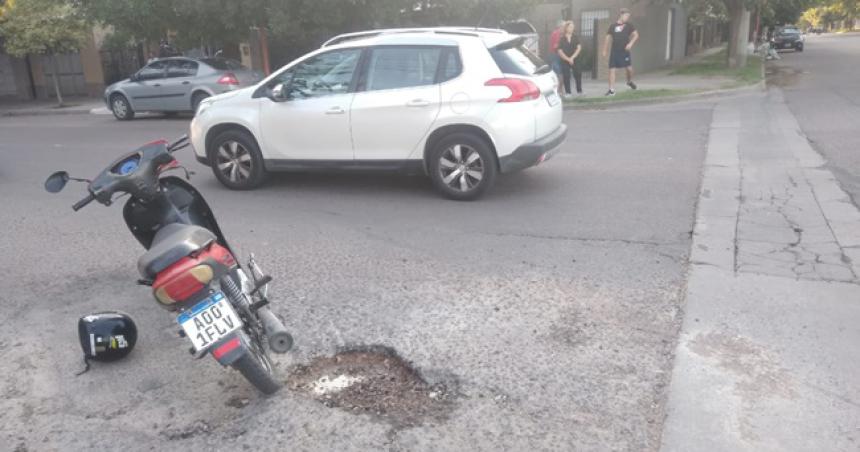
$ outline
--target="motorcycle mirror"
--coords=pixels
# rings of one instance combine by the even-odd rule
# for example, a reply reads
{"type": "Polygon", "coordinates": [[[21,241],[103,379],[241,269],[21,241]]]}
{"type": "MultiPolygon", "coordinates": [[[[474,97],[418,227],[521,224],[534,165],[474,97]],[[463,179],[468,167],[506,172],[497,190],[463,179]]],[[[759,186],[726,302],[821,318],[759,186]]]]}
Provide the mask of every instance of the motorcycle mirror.
{"type": "Polygon", "coordinates": [[[46,190],[51,193],[57,193],[63,190],[65,186],[70,179],[69,174],[65,171],[58,171],[49,176],[46,180],[44,185],[46,190]]]}

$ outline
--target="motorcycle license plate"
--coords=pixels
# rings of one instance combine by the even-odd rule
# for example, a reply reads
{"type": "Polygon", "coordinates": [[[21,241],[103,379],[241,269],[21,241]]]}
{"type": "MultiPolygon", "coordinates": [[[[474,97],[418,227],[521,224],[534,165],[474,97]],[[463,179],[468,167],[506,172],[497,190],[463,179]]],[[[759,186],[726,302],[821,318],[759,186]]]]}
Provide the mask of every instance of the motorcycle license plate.
{"type": "Polygon", "coordinates": [[[242,326],[242,322],[223,293],[219,292],[197,304],[189,310],[183,312],[178,316],[177,320],[192,343],[197,352],[203,351],[242,326]]]}

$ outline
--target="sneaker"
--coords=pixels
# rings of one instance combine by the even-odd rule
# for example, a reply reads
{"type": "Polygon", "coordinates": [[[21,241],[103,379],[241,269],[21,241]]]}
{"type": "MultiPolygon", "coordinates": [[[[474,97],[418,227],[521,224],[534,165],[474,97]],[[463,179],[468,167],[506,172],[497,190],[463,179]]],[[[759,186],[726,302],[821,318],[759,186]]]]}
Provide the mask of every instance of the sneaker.
{"type": "Polygon", "coordinates": [[[615,96],[616,92],[612,89],[611,89],[606,92],[605,96],[615,96]]]}
{"type": "Polygon", "coordinates": [[[637,90],[637,85],[632,81],[630,81],[626,84],[633,90],[637,90]]]}

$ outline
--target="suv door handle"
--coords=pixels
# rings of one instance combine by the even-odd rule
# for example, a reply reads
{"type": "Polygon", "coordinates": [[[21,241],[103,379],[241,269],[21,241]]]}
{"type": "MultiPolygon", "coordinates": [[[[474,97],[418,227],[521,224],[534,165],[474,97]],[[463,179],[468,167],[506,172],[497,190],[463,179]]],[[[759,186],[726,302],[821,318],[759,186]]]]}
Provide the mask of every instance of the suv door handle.
{"type": "Polygon", "coordinates": [[[430,102],[422,99],[414,99],[414,100],[407,102],[406,106],[409,107],[426,107],[430,105],[430,102]]]}
{"type": "Polygon", "coordinates": [[[157,83],[152,86],[156,87],[160,87],[162,85],[157,83]]]}
{"type": "Polygon", "coordinates": [[[345,110],[343,108],[339,107],[333,107],[331,108],[325,112],[325,114],[330,115],[335,115],[344,114],[345,110]]]}
{"type": "Polygon", "coordinates": [[[190,81],[186,81],[188,80],[184,81],[183,80],[182,85],[186,85],[190,84],[190,81]]]}

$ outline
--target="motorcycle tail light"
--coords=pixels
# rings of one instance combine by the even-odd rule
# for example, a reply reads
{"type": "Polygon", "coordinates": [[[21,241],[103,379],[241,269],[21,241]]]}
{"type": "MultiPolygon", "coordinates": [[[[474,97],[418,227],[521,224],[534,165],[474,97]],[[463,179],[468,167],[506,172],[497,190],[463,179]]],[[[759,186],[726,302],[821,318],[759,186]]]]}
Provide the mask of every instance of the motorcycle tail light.
{"type": "Polygon", "coordinates": [[[203,264],[192,267],[181,273],[158,285],[155,294],[156,299],[162,304],[169,305],[188,299],[194,294],[204,288],[214,277],[213,269],[208,265],[203,264]]]}

